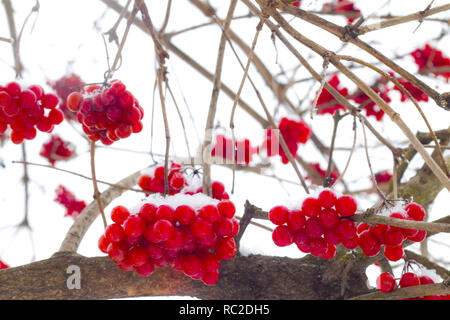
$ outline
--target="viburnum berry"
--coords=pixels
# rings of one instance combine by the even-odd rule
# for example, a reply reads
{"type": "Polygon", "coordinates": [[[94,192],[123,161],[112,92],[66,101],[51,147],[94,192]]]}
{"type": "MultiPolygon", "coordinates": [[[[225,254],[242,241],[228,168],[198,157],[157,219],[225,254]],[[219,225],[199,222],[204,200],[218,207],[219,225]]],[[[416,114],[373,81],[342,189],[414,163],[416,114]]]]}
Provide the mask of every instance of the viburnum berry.
{"type": "Polygon", "coordinates": [[[306,217],[312,218],[316,217],[320,214],[321,210],[321,203],[318,199],[310,197],[307,197],[303,202],[301,210],[306,217]]]}
{"type": "Polygon", "coordinates": [[[305,216],[303,214],[300,210],[291,210],[289,213],[288,217],[287,222],[288,227],[293,231],[296,231],[304,227],[306,220],[305,216]]]}
{"type": "Polygon", "coordinates": [[[339,197],[336,202],[336,210],[341,216],[346,217],[352,216],[356,211],[357,209],[357,204],[354,198],[350,196],[346,195],[342,195],[344,196],[339,197]]]}
{"type": "Polygon", "coordinates": [[[223,200],[217,204],[217,208],[218,208],[220,214],[225,217],[229,218],[233,218],[235,214],[236,210],[235,206],[234,206],[233,202],[232,202],[228,200],[223,200]]]}
{"type": "Polygon", "coordinates": [[[399,260],[403,257],[404,253],[403,247],[401,245],[395,246],[393,246],[385,245],[384,252],[386,258],[390,261],[394,261],[394,262],[399,260]]]}
{"type": "Polygon", "coordinates": [[[418,276],[415,274],[411,272],[407,272],[402,275],[399,282],[399,287],[402,288],[420,285],[420,281],[418,276]]]}
{"type": "Polygon", "coordinates": [[[391,273],[387,272],[383,272],[385,273],[382,273],[378,276],[376,281],[377,289],[383,292],[390,292],[395,288],[396,284],[395,278],[393,277],[391,273]]]}
{"type": "Polygon", "coordinates": [[[9,268],[9,265],[4,262],[1,260],[0,261],[0,269],[5,269],[9,268]]]}
{"type": "Polygon", "coordinates": [[[277,226],[273,232],[272,234],[272,238],[274,242],[277,246],[282,247],[287,246],[293,243],[294,240],[292,231],[286,226],[277,226]]]}
{"type": "Polygon", "coordinates": [[[330,190],[324,190],[319,194],[318,199],[320,203],[321,206],[328,209],[333,207],[336,203],[337,199],[336,195],[330,190]]]}
{"type": "Polygon", "coordinates": [[[416,203],[409,203],[405,208],[405,210],[408,216],[414,220],[417,221],[423,221],[425,217],[425,212],[423,208],[423,207],[416,203]]]}
{"type": "Polygon", "coordinates": [[[125,221],[123,227],[124,231],[127,236],[131,238],[135,238],[140,236],[144,233],[145,229],[145,222],[139,216],[135,215],[130,215],[125,221]]]}
{"type": "Polygon", "coordinates": [[[281,225],[287,222],[289,215],[289,211],[286,207],[282,206],[276,206],[269,211],[268,215],[271,222],[277,225],[281,225]]]}
{"type": "Polygon", "coordinates": [[[110,242],[119,242],[124,239],[125,234],[123,229],[121,225],[115,223],[110,225],[105,229],[105,235],[106,239],[110,242]]]}

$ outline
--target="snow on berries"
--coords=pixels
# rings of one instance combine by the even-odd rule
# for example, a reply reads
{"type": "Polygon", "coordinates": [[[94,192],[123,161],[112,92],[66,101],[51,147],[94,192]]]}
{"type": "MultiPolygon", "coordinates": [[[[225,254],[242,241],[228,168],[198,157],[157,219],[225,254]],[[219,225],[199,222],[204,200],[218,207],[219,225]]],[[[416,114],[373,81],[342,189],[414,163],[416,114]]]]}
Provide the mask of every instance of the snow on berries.
{"type": "MultiPolygon", "coordinates": [[[[295,157],[297,153],[299,144],[304,144],[308,141],[311,134],[311,128],[302,120],[295,120],[284,117],[280,120],[278,127],[279,132],[285,141],[290,153],[295,157]]],[[[278,133],[272,128],[268,128],[266,132],[266,137],[262,147],[267,150],[267,155],[270,156],[280,155],[283,164],[287,164],[289,160],[286,154],[280,145],[278,133]]]]}
{"type": "Polygon", "coordinates": [[[236,210],[234,204],[229,200],[220,201],[200,193],[195,195],[179,194],[164,197],[159,194],[153,194],[146,198],[134,209],[130,210],[123,206],[117,206],[112,209],[111,214],[112,224],[107,227],[104,234],[99,238],[98,245],[100,250],[108,255],[121,269],[129,271],[134,270],[144,276],[150,276],[156,267],[169,266],[184,273],[191,278],[200,280],[207,285],[213,285],[219,280],[219,269],[221,261],[233,258],[237,250],[234,238],[239,230],[239,223],[234,217],[236,210]]]}
{"type": "MultiPolygon", "coordinates": [[[[401,259],[404,253],[402,245],[403,241],[407,239],[414,242],[422,242],[426,236],[426,231],[409,229],[402,228],[390,225],[378,224],[375,226],[368,226],[365,222],[361,222],[357,227],[358,239],[359,237],[358,244],[366,256],[376,256],[381,250],[384,245],[384,256],[390,261],[397,261],[401,259]]],[[[389,214],[389,217],[394,218],[408,220],[423,221],[425,214],[424,209],[419,205],[415,203],[410,203],[401,210],[396,211],[389,214]]]]}
{"type": "Polygon", "coordinates": [[[311,254],[316,257],[321,257],[325,259],[330,259],[334,257],[336,252],[336,245],[341,243],[347,248],[352,249],[357,246],[357,242],[356,227],[353,221],[349,219],[357,210],[357,202],[351,197],[346,195],[339,197],[331,190],[326,189],[321,192],[317,198],[313,197],[309,197],[305,199],[299,208],[291,210],[284,206],[278,206],[274,207],[270,210],[268,215],[271,222],[277,225],[272,234],[272,239],[277,246],[283,247],[295,243],[300,251],[311,254]]]}
{"type": "Polygon", "coordinates": [[[48,133],[51,133],[56,125],[60,124],[64,119],[64,115],[61,110],[57,108],[59,101],[58,97],[52,93],[45,93],[43,88],[38,85],[34,85],[24,88],[17,82],[10,82],[4,86],[0,86],[0,134],[5,133],[9,126],[12,130],[10,136],[11,141],[16,144],[22,143],[25,139],[30,140],[35,138],[38,130],[48,133]]]}
{"type": "Polygon", "coordinates": [[[60,184],[55,191],[56,195],[54,201],[64,206],[66,209],[65,217],[69,216],[75,219],[82,211],[86,206],[85,201],[79,200],[76,198],[74,194],[65,187],[60,184]]]}
{"type": "Polygon", "coordinates": [[[116,141],[128,137],[133,133],[137,133],[141,131],[143,127],[142,120],[144,112],[138,101],[120,80],[114,80],[105,86],[95,85],[91,85],[83,87],[81,92],[72,92],[67,98],[67,107],[72,111],[77,113],[77,120],[82,124],[83,130],[91,141],[96,141],[100,140],[104,145],[110,145],[116,141]]]}
{"type": "Polygon", "coordinates": [[[75,153],[75,147],[69,142],[64,141],[63,139],[56,135],[51,135],[50,140],[44,143],[42,147],[40,152],[40,156],[46,158],[52,166],[55,165],[55,162],[64,160],[65,161],[69,160],[75,153]]]}

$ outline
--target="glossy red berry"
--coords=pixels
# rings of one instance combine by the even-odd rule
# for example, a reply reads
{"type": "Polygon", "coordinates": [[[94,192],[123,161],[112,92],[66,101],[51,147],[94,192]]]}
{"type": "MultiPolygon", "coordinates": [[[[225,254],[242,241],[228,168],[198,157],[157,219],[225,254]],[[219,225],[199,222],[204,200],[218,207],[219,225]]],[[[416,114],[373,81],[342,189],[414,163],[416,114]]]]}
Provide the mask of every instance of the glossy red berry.
{"type": "Polygon", "coordinates": [[[107,227],[105,230],[105,236],[108,241],[113,242],[119,242],[124,239],[125,234],[123,229],[120,225],[115,223],[108,226],[107,227]]]}
{"type": "Polygon", "coordinates": [[[286,226],[282,225],[281,226],[277,226],[274,230],[272,234],[272,238],[274,242],[277,246],[282,247],[287,246],[293,243],[294,240],[292,231],[286,226]]]}
{"type": "Polygon", "coordinates": [[[235,206],[232,201],[226,200],[221,200],[217,205],[218,210],[221,215],[227,218],[233,218],[235,214],[236,210],[235,206]]]}
{"type": "Polygon", "coordinates": [[[305,223],[306,223],[306,219],[302,212],[299,210],[293,210],[289,212],[287,223],[288,227],[293,231],[296,231],[304,227],[305,223]]]}
{"type": "Polygon", "coordinates": [[[329,229],[334,228],[338,225],[339,221],[339,216],[335,210],[333,209],[323,209],[321,213],[319,214],[318,218],[321,225],[324,229],[329,229]]]}
{"type": "Polygon", "coordinates": [[[335,207],[336,207],[336,210],[341,216],[346,217],[352,216],[356,211],[357,209],[357,204],[354,198],[350,196],[346,195],[342,196],[337,199],[335,207]]]}
{"type": "Polygon", "coordinates": [[[404,253],[403,248],[401,245],[397,246],[390,246],[386,245],[384,249],[384,253],[386,258],[390,261],[395,261],[393,262],[400,260],[403,256],[404,253]]]}
{"type": "Polygon", "coordinates": [[[301,210],[305,216],[312,218],[316,217],[320,214],[321,210],[321,205],[319,200],[311,197],[307,197],[303,202],[301,210]]]}
{"type": "Polygon", "coordinates": [[[402,275],[399,282],[399,287],[402,288],[421,285],[420,284],[420,281],[418,276],[415,274],[411,272],[407,272],[402,275]]]}
{"type": "Polygon", "coordinates": [[[144,248],[140,247],[133,247],[128,253],[128,259],[131,264],[135,267],[139,267],[143,265],[147,262],[148,258],[148,254],[146,250],[144,248]]]}
{"type": "Polygon", "coordinates": [[[391,273],[385,272],[379,275],[376,281],[377,288],[381,291],[386,293],[391,291],[395,288],[396,284],[395,278],[393,277],[391,273]]]}
{"type": "Polygon", "coordinates": [[[286,207],[282,206],[276,206],[271,209],[268,214],[269,218],[269,220],[273,223],[277,225],[281,225],[287,222],[289,215],[289,211],[286,207]]]}
{"type": "Polygon", "coordinates": [[[124,223],[124,226],[123,226],[125,234],[129,237],[134,238],[138,237],[144,233],[145,229],[145,222],[137,215],[130,215],[124,223]]]}
{"type": "Polygon", "coordinates": [[[425,212],[423,208],[423,207],[418,204],[414,203],[409,203],[405,208],[405,210],[408,216],[414,220],[417,221],[423,221],[425,217],[425,212]]]}
{"type": "Polygon", "coordinates": [[[320,205],[324,208],[332,208],[335,204],[337,200],[337,198],[335,194],[330,190],[324,190],[319,194],[318,199],[320,203],[320,205]]]}
{"type": "Polygon", "coordinates": [[[156,221],[154,225],[153,226],[153,232],[157,239],[161,240],[159,241],[164,241],[169,239],[174,231],[174,227],[172,223],[171,222],[167,220],[162,219],[157,221],[156,221]]]}
{"type": "Polygon", "coordinates": [[[191,224],[191,223],[195,218],[196,214],[195,210],[191,207],[186,205],[181,205],[176,208],[175,213],[175,220],[177,221],[181,224],[186,226],[191,224]]]}
{"type": "Polygon", "coordinates": [[[118,224],[123,224],[125,221],[130,215],[128,209],[123,206],[115,206],[111,212],[111,217],[112,221],[118,224]]]}

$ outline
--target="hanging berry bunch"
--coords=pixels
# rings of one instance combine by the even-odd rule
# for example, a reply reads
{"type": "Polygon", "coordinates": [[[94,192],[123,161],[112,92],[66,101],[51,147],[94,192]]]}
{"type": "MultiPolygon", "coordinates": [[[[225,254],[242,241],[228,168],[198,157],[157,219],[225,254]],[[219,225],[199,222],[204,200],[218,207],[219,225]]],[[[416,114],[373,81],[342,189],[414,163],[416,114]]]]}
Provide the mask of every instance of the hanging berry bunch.
{"type": "Polygon", "coordinates": [[[77,113],[77,120],[82,124],[83,130],[91,141],[96,141],[100,140],[104,145],[110,145],[115,141],[128,137],[133,133],[137,133],[141,131],[143,126],[141,121],[145,112],[137,100],[120,80],[114,80],[105,86],[91,85],[84,87],[81,92],[72,92],[67,99],[67,107],[72,111],[77,113]]]}
{"type": "Polygon", "coordinates": [[[62,185],[59,185],[55,191],[56,195],[54,201],[60,204],[66,208],[65,217],[69,216],[75,219],[82,211],[86,206],[85,201],[80,200],[76,199],[75,195],[62,185]]]}
{"type": "Polygon", "coordinates": [[[111,218],[114,223],[107,227],[104,234],[100,238],[98,244],[101,251],[108,254],[111,259],[116,262],[121,269],[128,271],[136,270],[140,274],[144,276],[150,276],[156,267],[169,266],[182,271],[193,279],[197,279],[208,285],[213,285],[218,281],[220,261],[231,259],[236,252],[236,244],[233,237],[239,232],[239,223],[234,219],[235,205],[229,200],[217,201],[203,194],[188,195],[180,194],[164,197],[156,193],[147,198],[134,215],[124,206],[116,206],[111,213],[111,218]]]}
{"type": "Polygon", "coordinates": [[[74,146],[70,143],[65,141],[56,135],[51,135],[50,140],[43,144],[40,154],[43,157],[47,159],[52,166],[54,165],[56,161],[60,161],[62,160],[67,161],[73,156],[75,151],[74,146]]]}
{"type": "Polygon", "coordinates": [[[419,73],[426,73],[430,72],[436,76],[442,76],[448,81],[450,77],[450,71],[447,71],[450,64],[450,58],[445,56],[442,51],[427,44],[426,44],[424,48],[417,49],[410,54],[414,59],[415,63],[417,64],[419,73]]]}
{"type": "Polygon", "coordinates": [[[48,83],[56,93],[58,95],[60,102],[60,108],[64,115],[67,120],[72,121],[76,121],[77,117],[76,113],[68,109],[67,104],[67,98],[70,93],[77,91],[81,91],[81,87],[85,84],[81,78],[76,74],[72,73],[69,75],[64,76],[57,80],[49,82],[48,83]]]}
{"type": "MultiPolygon", "coordinates": [[[[375,225],[377,226],[370,226],[363,222],[358,225],[357,230],[359,240],[358,243],[365,255],[370,256],[374,256],[378,254],[384,245],[384,253],[386,258],[391,261],[397,261],[401,259],[404,253],[402,244],[405,239],[415,242],[420,242],[424,240],[426,236],[426,231],[401,228],[395,226],[380,224],[375,225]]],[[[409,203],[404,209],[397,212],[394,212],[389,215],[392,218],[402,219],[406,220],[423,221],[425,214],[424,209],[419,205],[415,203],[409,203]]]]}
{"type": "MultiPolygon", "coordinates": [[[[311,134],[311,130],[309,126],[302,120],[296,121],[285,117],[281,119],[278,128],[279,132],[285,141],[288,148],[291,154],[295,157],[298,150],[299,144],[304,144],[308,141],[311,134]]],[[[289,163],[289,160],[286,154],[282,148],[280,144],[278,136],[276,131],[269,127],[266,132],[266,138],[263,144],[263,148],[267,150],[267,155],[270,156],[280,155],[282,163],[285,164],[289,163]]]]}
{"type": "Polygon", "coordinates": [[[22,143],[24,139],[31,140],[35,138],[37,133],[37,129],[43,132],[49,133],[53,131],[55,125],[59,124],[63,121],[64,116],[61,110],[57,108],[59,101],[58,97],[54,94],[50,93],[45,93],[43,88],[38,85],[32,85],[24,90],[18,82],[11,82],[4,86],[0,86],[0,134],[4,134],[8,127],[12,129],[10,136],[11,141],[16,144],[22,143]]]}
{"type": "MultiPolygon", "coordinates": [[[[321,93],[317,101],[317,113],[321,115],[328,113],[332,115],[338,110],[347,110],[344,106],[338,103],[332,94],[325,88],[323,88],[321,93]]],[[[334,74],[327,83],[339,92],[344,97],[348,95],[348,89],[342,86],[339,79],[338,75],[334,74]]]]}
{"type": "Polygon", "coordinates": [[[336,252],[336,245],[341,243],[347,248],[352,249],[357,246],[358,240],[356,233],[356,227],[353,221],[349,218],[357,211],[357,203],[353,197],[345,195],[338,198],[331,190],[327,189],[321,192],[317,198],[311,197],[306,198],[299,209],[290,210],[284,206],[276,206],[269,211],[269,220],[277,226],[273,232],[272,239],[277,246],[283,247],[295,243],[300,251],[311,254],[316,257],[321,257],[325,259],[330,259],[334,257],[336,252]]]}

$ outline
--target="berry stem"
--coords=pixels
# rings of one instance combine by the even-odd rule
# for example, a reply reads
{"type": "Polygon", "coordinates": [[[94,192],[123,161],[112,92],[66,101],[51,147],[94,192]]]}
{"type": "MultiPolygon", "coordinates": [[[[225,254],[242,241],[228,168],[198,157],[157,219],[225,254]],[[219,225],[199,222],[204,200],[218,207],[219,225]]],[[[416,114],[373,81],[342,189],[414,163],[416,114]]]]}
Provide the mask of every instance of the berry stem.
{"type": "Polygon", "coordinates": [[[100,211],[105,229],[106,229],[107,225],[107,223],[104,211],[103,205],[98,188],[95,169],[95,142],[91,140],[90,147],[91,171],[94,190],[94,199],[96,199],[98,204],[99,211],[100,211]]]}

